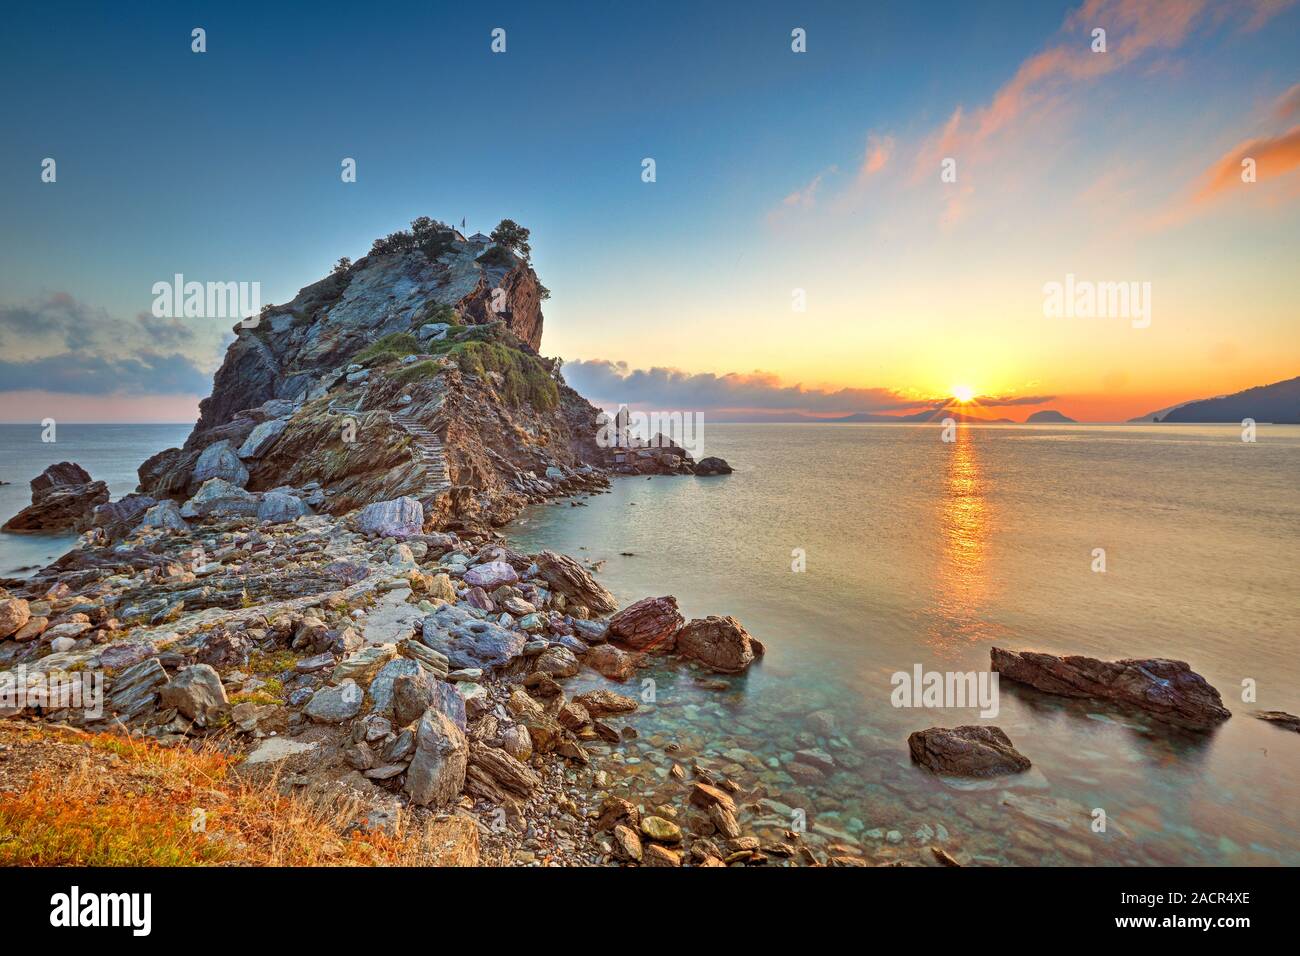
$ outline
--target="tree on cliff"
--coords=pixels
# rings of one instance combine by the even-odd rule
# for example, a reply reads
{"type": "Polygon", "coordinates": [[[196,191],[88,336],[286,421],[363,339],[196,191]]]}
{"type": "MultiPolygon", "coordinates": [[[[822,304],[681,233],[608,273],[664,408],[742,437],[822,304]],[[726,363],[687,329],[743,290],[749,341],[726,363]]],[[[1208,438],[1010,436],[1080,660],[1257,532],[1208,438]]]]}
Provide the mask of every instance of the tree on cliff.
{"type": "Polygon", "coordinates": [[[503,219],[490,235],[491,239],[500,246],[515,253],[525,260],[530,259],[531,249],[529,242],[530,230],[509,219],[503,219]]]}

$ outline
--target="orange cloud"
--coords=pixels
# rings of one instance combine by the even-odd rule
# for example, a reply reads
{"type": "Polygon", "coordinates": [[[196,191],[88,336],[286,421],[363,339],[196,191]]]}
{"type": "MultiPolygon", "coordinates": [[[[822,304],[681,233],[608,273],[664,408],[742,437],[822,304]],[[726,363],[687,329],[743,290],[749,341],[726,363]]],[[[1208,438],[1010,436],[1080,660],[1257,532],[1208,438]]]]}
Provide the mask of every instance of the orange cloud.
{"type": "Polygon", "coordinates": [[[877,173],[887,165],[895,147],[895,142],[892,136],[879,137],[874,134],[869,134],[864,157],[860,170],[860,176],[864,177],[877,173]]]}
{"type": "Polygon", "coordinates": [[[1212,201],[1231,188],[1244,185],[1242,180],[1243,162],[1247,159],[1253,159],[1256,165],[1256,174],[1260,182],[1279,178],[1288,174],[1300,167],[1300,124],[1278,136],[1248,140],[1235,146],[1213,164],[1204,178],[1203,184],[1192,199],[1194,203],[1201,204],[1212,201]]]}

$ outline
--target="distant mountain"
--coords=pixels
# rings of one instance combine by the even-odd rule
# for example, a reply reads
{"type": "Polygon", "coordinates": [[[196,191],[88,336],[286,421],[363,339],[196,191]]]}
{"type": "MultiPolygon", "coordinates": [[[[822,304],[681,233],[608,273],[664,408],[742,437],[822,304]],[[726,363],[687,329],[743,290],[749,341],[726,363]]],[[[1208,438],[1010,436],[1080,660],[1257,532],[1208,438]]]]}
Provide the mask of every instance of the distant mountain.
{"type": "Polygon", "coordinates": [[[1234,394],[1190,402],[1143,416],[1137,421],[1157,421],[1165,423],[1238,423],[1247,418],[1266,423],[1300,424],[1300,377],[1248,389],[1234,394]]]}
{"type": "Polygon", "coordinates": [[[1077,423],[1075,420],[1055,410],[1041,410],[1030,415],[1025,419],[1026,423],[1077,423]]]}

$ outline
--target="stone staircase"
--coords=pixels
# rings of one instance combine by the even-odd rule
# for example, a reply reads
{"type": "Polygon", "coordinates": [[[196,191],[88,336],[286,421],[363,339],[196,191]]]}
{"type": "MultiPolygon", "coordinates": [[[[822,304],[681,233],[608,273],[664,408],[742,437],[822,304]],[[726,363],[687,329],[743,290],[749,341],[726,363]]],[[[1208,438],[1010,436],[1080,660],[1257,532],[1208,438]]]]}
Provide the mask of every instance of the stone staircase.
{"type": "Polygon", "coordinates": [[[433,431],[410,416],[407,409],[389,414],[394,424],[408,434],[412,441],[411,449],[415,463],[424,475],[424,482],[414,496],[426,503],[449,489],[452,485],[442,443],[433,431]]]}

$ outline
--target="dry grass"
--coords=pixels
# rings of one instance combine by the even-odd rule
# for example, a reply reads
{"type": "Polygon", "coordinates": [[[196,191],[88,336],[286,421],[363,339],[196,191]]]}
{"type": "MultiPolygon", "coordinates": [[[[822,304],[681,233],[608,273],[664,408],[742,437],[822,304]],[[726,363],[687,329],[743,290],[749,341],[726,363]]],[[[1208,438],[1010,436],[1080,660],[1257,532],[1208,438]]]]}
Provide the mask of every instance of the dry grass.
{"type": "Polygon", "coordinates": [[[458,852],[473,826],[469,821],[414,821],[404,814],[394,834],[362,831],[355,827],[365,810],[353,799],[316,800],[278,791],[275,780],[253,781],[232,772],[237,760],[212,748],[169,747],[110,734],[86,735],[49,727],[5,724],[0,731],[5,748],[0,768],[0,865],[155,866],[231,865],[286,866],[431,866],[469,862],[458,852]]]}

